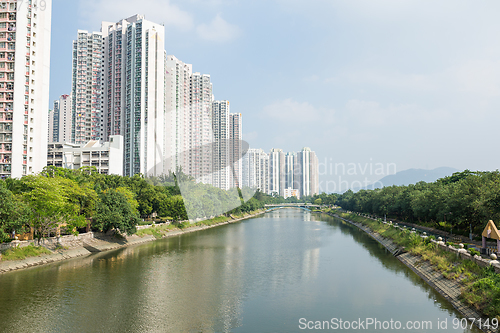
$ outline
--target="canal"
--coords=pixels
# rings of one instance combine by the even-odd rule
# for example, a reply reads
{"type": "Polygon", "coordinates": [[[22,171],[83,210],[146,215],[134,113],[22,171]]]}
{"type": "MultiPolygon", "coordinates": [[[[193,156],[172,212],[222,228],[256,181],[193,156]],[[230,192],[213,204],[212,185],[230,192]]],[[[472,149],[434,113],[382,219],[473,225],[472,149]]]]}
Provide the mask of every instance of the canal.
{"type": "MultiPolygon", "coordinates": [[[[304,332],[304,328],[319,327],[332,330],[341,321],[345,331],[359,331],[372,320],[383,325],[400,322],[405,332],[480,332],[476,329],[455,329],[453,324],[460,316],[448,302],[365,233],[337,219],[296,209],[282,209],[242,222],[92,256],[0,275],[0,332],[304,332]],[[351,328],[362,324],[358,330],[351,328]]],[[[375,331],[373,324],[363,331],[375,331]]]]}

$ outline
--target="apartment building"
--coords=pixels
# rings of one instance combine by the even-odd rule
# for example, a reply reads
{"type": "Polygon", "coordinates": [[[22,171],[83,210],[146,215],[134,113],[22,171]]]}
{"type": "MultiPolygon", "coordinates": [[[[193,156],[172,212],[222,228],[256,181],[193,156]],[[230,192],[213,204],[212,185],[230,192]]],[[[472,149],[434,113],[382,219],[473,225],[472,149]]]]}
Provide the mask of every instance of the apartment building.
{"type": "Polygon", "coordinates": [[[269,194],[275,193],[281,196],[285,195],[284,194],[285,184],[285,154],[282,149],[271,149],[269,156],[269,194]]]}
{"type": "Polygon", "coordinates": [[[190,129],[191,89],[192,65],[184,63],[172,55],[166,55],[166,65],[165,86],[166,90],[165,97],[165,145],[164,149],[165,153],[164,173],[167,174],[171,171],[174,172],[180,168],[186,173],[189,168],[189,160],[190,138],[191,134],[190,129]]]}
{"type": "Polygon", "coordinates": [[[244,153],[242,143],[242,117],[241,113],[233,113],[229,115],[229,162],[232,169],[232,173],[230,178],[229,185],[232,188],[236,187],[241,188],[242,186],[242,160],[244,153]]]}
{"type": "MultiPolygon", "coordinates": [[[[97,32],[90,33],[84,30],[78,30],[78,36],[77,40],[73,41],[73,59],[72,82],[72,101],[71,105],[72,109],[72,115],[71,124],[72,128],[71,141],[78,144],[82,144],[92,140],[97,141],[101,140],[103,116],[102,111],[102,76],[103,54],[103,37],[101,33],[97,32]]],[[[62,140],[54,140],[57,142],[62,140]]]]}
{"type": "Polygon", "coordinates": [[[264,193],[268,193],[269,173],[269,156],[261,149],[248,149],[248,150],[241,160],[242,168],[242,187],[248,187],[254,189],[258,189],[264,193]]]}
{"type": "Polygon", "coordinates": [[[232,172],[230,165],[230,149],[229,145],[230,141],[229,125],[230,113],[230,105],[229,101],[214,101],[212,105],[212,122],[214,138],[213,149],[213,186],[226,190],[230,188],[230,179],[232,172]]]}
{"type": "Polygon", "coordinates": [[[0,178],[19,178],[25,175],[39,172],[46,166],[48,130],[49,90],[52,0],[48,0],[41,3],[11,0],[0,2],[0,178]]]}
{"type": "Polygon", "coordinates": [[[298,189],[301,196],[311,196],[319,193],[319,164],[318,159],[315,153],[310,148],[306,147],[302,149],[302,151],[297,153],[297,171],[296,173],[297,179],[296,183],[298,186],[294,188],[298,189]]]}
{"type": "Polygon", "coordinates": [[[164,46],[165,34],[164,26],[147,20],[143,15],[136,15],[115,23],[102,22],[101,32],[104,40],[104,62],[103,103],[104,107],[103,136],[105,142],[113,135],[122,135],[124,139],[124,175],[129,176],[139,173],[152,176],[160,175],[164,172],[163,162],[164,158],[165,106],[165,50],[164,46]]]}
{"type": "Polygon", "coordinates": [[[53,110],[49,110],[49,125],[48,142],[72,142],[72,109],[71,107],[72,103],[72,99],[70,95],[61,95],[59,100],[54,101],[54,106],[53,110]]]}

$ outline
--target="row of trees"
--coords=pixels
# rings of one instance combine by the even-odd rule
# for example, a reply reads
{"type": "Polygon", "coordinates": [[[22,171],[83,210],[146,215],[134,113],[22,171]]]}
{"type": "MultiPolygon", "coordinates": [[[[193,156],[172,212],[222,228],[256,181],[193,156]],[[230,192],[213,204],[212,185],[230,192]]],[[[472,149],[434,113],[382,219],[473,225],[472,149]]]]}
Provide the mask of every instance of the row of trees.
{"type": "Polygon", "coordinates": [[[45,167],[43,172],[37,175],[26,176],[20,179],[7,179],[0,182],[0,242],[10,240],[13,232],[22,233],[32,229],[38,239],[47,236],[58,227],[62,227],[63,232],[74,233],[85,228],[90,222],[92,230],[104,232],[114,228],[130,234],[135,232],[139,222],[154,213],[160,218],[177,221],[188,220],[188,215],[179,185],[190,188],[184,193],[189,193],[190,200],[186,200],[191,218],[200,218],[214,216],[224,213],[228,215],[248,212],[263,208],[265,204],[286,202],[282,197],[275,197],[259,192],[255,193],[247,189],[226,191],[203,184],[198,184],[180,170],[175,174],[147,179],[141,175],[126,177],[114,175],[101,175],[93,168],[82,168],[78,170],[51,167],[45,167]],[[243,197],[251,199],[244,202],[243,197]]]}
{"type": "Polygon", "coordinates": [[[471,226],[474,233],[480,233],[488,220],[498,221],[500,217],[500,172],[473,172],[466,170],[438,180],[432,183],[420,182],[414,185],[402,186],[394,186],[373,190],[362,190],[356,193],[349,190],[338,198],[337,203],[343,209],[382,216],[386,215],[392,217],[458,233],[467,234],[471,226]]]}

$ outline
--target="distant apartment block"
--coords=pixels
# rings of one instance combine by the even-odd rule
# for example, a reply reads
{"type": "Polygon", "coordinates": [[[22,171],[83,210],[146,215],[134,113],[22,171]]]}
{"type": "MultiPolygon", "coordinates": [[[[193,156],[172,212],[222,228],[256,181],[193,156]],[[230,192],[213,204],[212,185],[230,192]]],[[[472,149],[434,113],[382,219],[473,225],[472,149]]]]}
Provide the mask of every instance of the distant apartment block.
{"type": "Polygon", "coordinates": [[[291,188],[292,189],[297,188],[297,184],[295,182],[297,177],[296,177],[295,173],[297,170],[297,154],[294,152],[290,152],[285,154],[285,177],[284,175],[285,181],[284,188],[287,189],[291,188]]]}
{"type": "Polygon", "coordinates": [[[287,198],[293,196],[300,198],[304,196],[311,196],[319,193],[319,168],[318,159],[315,153],[309,148],[305,148],[297,153],[293,152],[285,153],[280,149],[272,149],[269,154],[264,153],[261,149],[249,149],[246,155],[243,156],[242,163],[242,186],[258,189],[267,194],[277,194],[287,198]]]}
{"type": "Polygon", "coordinates": [[[232,173],[230,179],[229,186],[232,188],[236,187],[241,188],[242,186],[242,159],[243,155],[242,138],[242,117],[241,113],[233,113],[229,115],[229,162],[232,169],[232,173]]]}
{"type": "Polygon", "coordinates": [[[311,196],[319,193],[319,164],[318,159],[315,153],[309,148],[305,146],[301,152],[297,153],[297,167],[298,169],[296,173],[297,177],[297,182],[298,186],[296,187],[299,191],[301,196],[311,196]]]}
{"type": "Polygon", "coordinates": [[[49,125],[48,142],[72,142],[71,135],[72,137],[72,108],[71,110],[72,99],[70,95],[62,95],[59,100],[54,101],[54,106],[53,110],[49,110],[49,115],[48,119],[49,125]]]}
{"type": "Polygon", "coordinates": [[[280,149],[271,149],[269,156],[269,194],[275,193],[281,196],[285,195],[284,194],[285,184],[285,153],[280,149]]]}
{"type": "Polygon", "coordinates": [[[189,168],[188,174],[192,176],[199,181],[208,184],[213,184],[213,146],[214,136],[212,122],[212,104],[213,100],[212,91],[212,84],[210,79],[210,75],[197,73],[193,73],[191,80],[191,100],[190,123],[189,168]]]}
{"type": "Polygon", "coordinates": [[[31,5],[26,1],[9,0],[0,2],[0,178],[19,178],[25,175],[40,172],[46,166],[48,129],[49,89],[52,1],[48,0],[37,6],[31,5]]]}
{"type": "Polygon", "coordinates": [[[226,190],[230,188],[230,179],[232,174],[232,170],[230,166],[230,148],[229,144],[230,136],[229,130],[230,122],[230,105],[229,101],[214,101],[212,107],[213,121],[212,121],[214,137],[213,150],[213,186],[226,190]]]}
{"type": "Polygon", "coordinates": [[[72,99],[72,116],[71,123],[72,127],[71,142],[81,144],[93,140],[101,140],[102,104],[102,75],[103,53],[103,38],[102,34],[97,32],[89,33],[88,31],[78,30],[78,38],[73,43],[72,99]]]}
{"type": "Polygon", "coordinates": [[[171,54],[166,57],[165,96],[166,99],[165,104],[165,138],[164,153],[165,158],[164,169],[165,175],[170,171],[174,172],[181,167],[186,174],[189,170],[190,156],[189,152],[191,139],[190,122],[192,65],[184,63],[171,54]]]}
{"type": "Polygon", "coordinates": [[[62,167],[75,170],[84,167],[95,167],[100,174],[110,174],[123,175],[123,136],[111,136],[110,141],[102,144],[95,140],[93,140],[85,144],[78,144],[61,142],[48,144],[47,165],[50,166],[62,167]]]}
{"type": "Polygon", "coordinates": [[[300,198],[300,194],[298,189],[289,188],[285,188],[284,193],[284,198],[286,199],[292,197],[300,198]]]}
{"type": "Polygon", "coordinates": [[[268,193],[269,175],[269,156],[261,149],[249,149],[247,153],[243,156],[242,161],[242,187],[248,187],[254,189],[258,189],[264,193],[268,193]]]}

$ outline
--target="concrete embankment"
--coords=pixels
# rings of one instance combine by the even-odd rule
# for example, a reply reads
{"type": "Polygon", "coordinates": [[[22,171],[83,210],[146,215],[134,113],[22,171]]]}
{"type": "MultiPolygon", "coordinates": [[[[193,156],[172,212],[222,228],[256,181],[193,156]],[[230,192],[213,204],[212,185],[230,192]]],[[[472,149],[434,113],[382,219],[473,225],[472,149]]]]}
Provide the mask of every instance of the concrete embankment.
{"type": "MultiPolygon", "coordinates": [[[[11,261],[0,261],[0,274],[36,266],[43,265],[69,259],[87,256],[96,253],[113,250],[128,246],[140,244],[157,240],[153,235],[147,235],[140,237],[136,235],[128,236],[124,239],[120,239],[95,233],[90,233],[84,236],[82,240],[73,240],[71,244],[67,243],[71,248],[64,250],[57,250],[50,254],[36,257],[32,257],[21,260],[11,261]]],[[[173,237],[185,234],[220,226],[238,222],[246,219],[253,218],[266,212],[264,210],[254,214],[207,226],[195,226],[180,230],[173,230],[164,235],[163,238],[173,237]]],[[[46,242],[49,244],[53,243],[52,238],[46,242]]]]}
{"type": "MultiPolygon", "coordinates": [[[[450,302],[457,311],[459,311],[464,318],[474,318],[476,326],[480,319],[484,324],[485,318],[474,309],[464,304],[460,301],[461,287],[459,281],[451,280],[447,279],[428,262],[422,261],[420,257],[401,250],[392,240],[385,238],[364,225],[341,217],[334,214],[326,213],[333,217],[338,218],[348,223],[357,227],[362,230],[385,247],[391,253],[397,256],[398,259],[426,282],[450,302]]],[[[480,266],[484,266],[489,263],[485,260],[469,256],[471,255],[465,254],[471,258],[465,258],[477,262],[480,266]]],[[[477,326],[484,332],[491,333],[496,333],[500,330],[496,331],[477,326]]],[[[445,250],[453,251],[451,248],[441,247],[445,250]]]]}

